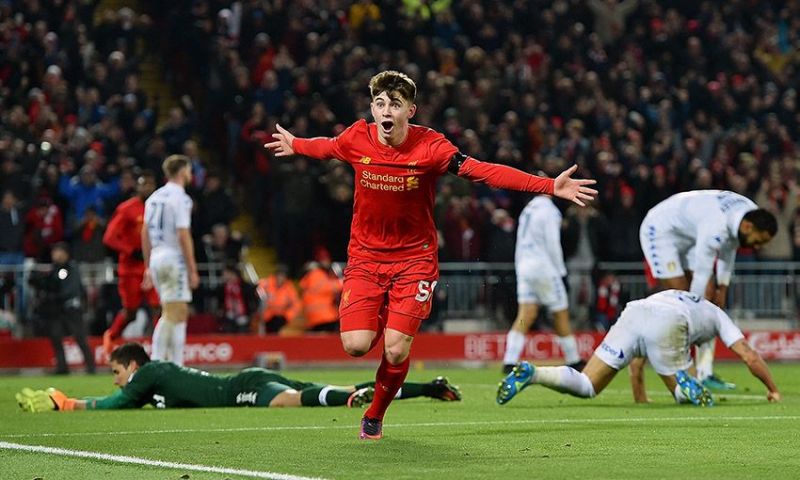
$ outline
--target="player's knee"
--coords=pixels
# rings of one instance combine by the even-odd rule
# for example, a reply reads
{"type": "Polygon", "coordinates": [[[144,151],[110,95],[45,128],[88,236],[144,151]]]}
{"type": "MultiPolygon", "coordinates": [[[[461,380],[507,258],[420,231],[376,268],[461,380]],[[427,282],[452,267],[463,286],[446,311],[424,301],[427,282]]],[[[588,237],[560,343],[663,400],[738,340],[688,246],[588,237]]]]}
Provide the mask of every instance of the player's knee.
{"type": "Polygon", "coordinates": [[[370,343],[366,342],[361,339],[357,339],[342,337],[342,342],[343,348],[348,355],[355,357],[360,357],[366,355],[369,351],[370,343]]]}
{"type": "Polygon", "coordinates": [[[397,365],[405,361],[409,354],[409,350],[403,345],[395,345],[393,346],[387,346],[384,351],[384,354],[388,362],[394,365],[397,365]]]}

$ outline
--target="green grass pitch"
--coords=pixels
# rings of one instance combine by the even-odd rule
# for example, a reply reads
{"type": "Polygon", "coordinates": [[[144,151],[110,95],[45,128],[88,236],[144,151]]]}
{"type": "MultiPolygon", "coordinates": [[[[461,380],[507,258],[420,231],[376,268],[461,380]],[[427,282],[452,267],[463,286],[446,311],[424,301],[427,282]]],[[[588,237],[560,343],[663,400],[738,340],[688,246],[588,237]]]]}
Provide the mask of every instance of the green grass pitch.
{"type": "MultiPolygon", "coordinates": [[[[12,394],[24,386],[43,388],[55,385],[72,396],[103,395],[113,391],[110,375],[59,377],[0,377],[0,441],[128,456],[170,462],[220,467],[326,479],[502,479],[632,479],[739,478],[800,479],[800,364],[772,364],[772,371],[785,398],[782,404],[767,404],[763,387],[741,364],[719,364],[717,370],[724,378],[740,385],[733,394],[715,396],[718,405],[709,409],[675,405],[651,369],[648,373],[649,406],[632,404],[625,370],[596,400],[580,400],[537,387],[530,387],[502,408],[494,402],[499,369],[413,369],[408,379],[425,382],[441,373],[462,386],[464,402],[450,403],[421,399],[394,402],[386,418],[383,441],[366,443],[357,439],[360,410],[339,408],[265,409],[249,408],[121,411],[26,414],[19,411],[12,394]]],[[[0,449],[0,478],[49,480],[109,478],[142,479],[235,479],[252,477],[168,468],[0,449]]],[[[373,370],[289,370],[289,377],[343,384],[371,379],[373,370]]]]}

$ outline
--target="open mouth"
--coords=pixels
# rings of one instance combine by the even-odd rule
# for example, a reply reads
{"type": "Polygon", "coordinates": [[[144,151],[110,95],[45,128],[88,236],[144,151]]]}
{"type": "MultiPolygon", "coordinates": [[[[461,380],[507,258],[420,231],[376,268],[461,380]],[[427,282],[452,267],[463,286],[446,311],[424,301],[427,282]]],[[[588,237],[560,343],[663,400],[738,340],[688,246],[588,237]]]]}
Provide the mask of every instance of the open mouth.
{"type": "Polygon", "coordinates": [[[391,132],[394,126],[394,122],[390,120],[385,120],[380,123],[380,124],[385,133],[389,133],[391,132]]]}

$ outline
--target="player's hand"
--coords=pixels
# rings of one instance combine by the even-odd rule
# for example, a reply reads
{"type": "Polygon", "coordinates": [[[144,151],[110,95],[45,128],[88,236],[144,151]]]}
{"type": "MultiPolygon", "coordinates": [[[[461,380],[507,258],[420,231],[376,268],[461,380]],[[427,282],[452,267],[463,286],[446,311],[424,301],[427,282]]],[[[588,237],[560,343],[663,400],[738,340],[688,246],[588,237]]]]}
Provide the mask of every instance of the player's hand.
{"type": "Polygon", "coordinates": [[[581,206],[585,206],[584,201],[592,201],[597,194],[598,191],[586,186],[596,184],[596,180],[590,179],[572,179],[571,176],[577,169],[577,164],[560,173],[554,181],[554,196],[569,200],[581,206]]]}
{"type": "Polygon", "coordinates": [[[18,404],[23,411],[35,413],[55,410],[56,406],[47,392],[43,390],[33,390],[26,387],[15,395],[18,404]]]}
{"type": "Polygon", "coordinates": [[[774,403],[780,402],[782,401],[782,397],[780,393],[776,391],[770,391],[772,392],[768,392],[767,398],[769,402],[774,403]]]}
{"type": "Polygon", "coordinates": [[[142,281],[141,286],[143,290],[149,290],[153,288],[153,284],[151,274],[149,268],[147,268],[144,272],[142,281]]]}
{"type": "Polygon", "coordinates": [[[56,410],[63,411],[69,411],[74,410],[75,406],[76,400],[68,397],[62,392],[52,387],[51,387],[46,390],[46,394],[47,394],[54,405],[56,410]]]}
{"type": "Polygon", "coordinates": [[[189,285],[192,290],[197,289],[199,285],[199,275],[197,270],[192,270],[189,274],[189,285]]]}
{"type": "Polygon", "coordinates": [[[296,137],[277,123],[275,128],[279,131],[271,136],[277,140],[266,144],[265,143],[264,147],[274,151],[275,155],[279,157],[292,155],[295,153],[291,145],[296,137]]]}

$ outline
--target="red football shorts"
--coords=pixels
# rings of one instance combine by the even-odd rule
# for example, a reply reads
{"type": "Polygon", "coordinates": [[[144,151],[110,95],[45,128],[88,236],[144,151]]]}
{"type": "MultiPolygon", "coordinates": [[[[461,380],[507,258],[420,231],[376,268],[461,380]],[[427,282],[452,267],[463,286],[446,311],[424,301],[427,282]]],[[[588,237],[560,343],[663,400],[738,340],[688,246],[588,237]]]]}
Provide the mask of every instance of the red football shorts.
{"type": "Polygon", "coordinates": [[[345,270],[342,294],[339,310],[341,331],[368,330],[378,332],[385,321],[385,327],[399,331],[410,336],[415,335],[422,321],[429,316],[434,293],[438,278],[438,260],[435,256],[417,259],[386,263],[351,258],[345,270]]]}
{"type": "Polygon", "coordinates": [[[160,300],[155,288],[147,290],[143,290],[141,285],[142,281],[142,276],[138,275],[124,275],[119,277],[118,286],[118,290],[121,300],[122,306],[126,309],[138,309],[141,305],[144,298],[149,306],[154,307],[159,306],[160,300]]]}

